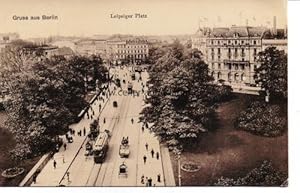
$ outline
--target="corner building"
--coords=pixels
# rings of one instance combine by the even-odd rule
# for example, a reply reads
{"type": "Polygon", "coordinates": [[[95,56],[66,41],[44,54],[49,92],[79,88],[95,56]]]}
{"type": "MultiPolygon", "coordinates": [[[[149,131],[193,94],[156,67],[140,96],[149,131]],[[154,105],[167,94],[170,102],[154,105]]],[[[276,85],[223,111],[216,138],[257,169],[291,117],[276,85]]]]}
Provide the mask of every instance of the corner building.
{"type": "Polygon", "coordinates": [[[216,82],[224,83],[236,88],[240,88],[244,86],[257,86],[255,82],[256,77],[255,70],[259,65],[258,61],[258,53],[270,46],[276,46],[280,45],[280,49],[286,50],[287,46],[287,38],[279,40],[274,38],[265,39],[264,36],[272,34],[268,28],[262,27],[249,27],[247,26],[243,27],[233,26],[229,28],[198,29],[197,33],[192,39],[192,48],[196,48],[203,53],[205,62],[208,64],[210,71],[216,82]]]}

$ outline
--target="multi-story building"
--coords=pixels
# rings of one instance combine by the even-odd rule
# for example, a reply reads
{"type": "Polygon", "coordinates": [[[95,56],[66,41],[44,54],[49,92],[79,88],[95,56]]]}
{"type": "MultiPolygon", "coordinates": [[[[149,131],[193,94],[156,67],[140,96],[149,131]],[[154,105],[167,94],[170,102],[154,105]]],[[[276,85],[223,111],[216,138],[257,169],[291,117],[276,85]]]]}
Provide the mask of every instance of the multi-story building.
{"type": "Polygon", "coordinates": [[[6,47],[5,46],[15,40],[19,39],[19,34],[15,33],[1,33],[0,36],[0,53],[2,49],[6,47]]]}
{"type": "Polygon", "coordinates": [[[83,39],[85,40],[80,40],[76,42],[75,43],[75,50],[78,54],[85,55],[105,55],[106,53],[106,40],[98,39],[83,39]]]}
{"type": "Polygon", "coordinates": [[[145,62],[148,56],[149,49],[149,45],[148,41],[143,38],[131,37],[122,38],[120,37],[114,37],[107,40],[99,40],[93,39],[81,40],[75,43],[75,51],[80,54],[85,55],[93,55],[91,54],[99,55],[106,61],[115,64],[127,63],[138,64],[145,62]]]}
{"type": "Polygon", "coordinates": [[[199,35],[192,38],[192,48],[197,48],[202,52],[204,60],[208,64],[210,71],[216,82],[222,82],[230,85],[234,87],[249,86],[255,86],[255,78],[256,80],[255,70],[259,65],[258,60],[258,53],[270,46],[274,46],[280,49],[287,51],[287,42],[286,37],[282,39],[275,39],[273,34],[275,33],[264,27],[249,27],[247,26],[243,27],[233,26],[229,28],[218,28],[197,30],[199,35]],[[268,33],[268,40],[266,37],[268,33]]]}
{"type": "Polygon", "coordinates": [[[121,40],[123,39],[118,39],[108,40],[107,43],[108,53],[112,59],[113,63],[117,63],[119,64],[123,63],[140,64],[146,61],[146,60],[148,56],[149,49],[147,40],[143,39],[135,38],[130,38],[132,39],[121,40]]]}

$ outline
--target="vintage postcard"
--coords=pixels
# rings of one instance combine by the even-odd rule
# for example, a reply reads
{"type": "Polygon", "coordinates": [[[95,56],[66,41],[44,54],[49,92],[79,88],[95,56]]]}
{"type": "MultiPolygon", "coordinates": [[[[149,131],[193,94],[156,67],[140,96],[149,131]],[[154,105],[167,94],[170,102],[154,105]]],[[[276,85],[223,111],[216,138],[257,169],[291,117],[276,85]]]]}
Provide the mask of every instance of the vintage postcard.
{"type": "Polygon", "coordinates": [[[287,38],[287,1],[283,0],[147,0],[53,0],[49,1],[27,0],[0,0],[0,186],[79,187],[162,187],[197,186],[261,186],[288,187],[287,60],[288,51],[287,38]]]}

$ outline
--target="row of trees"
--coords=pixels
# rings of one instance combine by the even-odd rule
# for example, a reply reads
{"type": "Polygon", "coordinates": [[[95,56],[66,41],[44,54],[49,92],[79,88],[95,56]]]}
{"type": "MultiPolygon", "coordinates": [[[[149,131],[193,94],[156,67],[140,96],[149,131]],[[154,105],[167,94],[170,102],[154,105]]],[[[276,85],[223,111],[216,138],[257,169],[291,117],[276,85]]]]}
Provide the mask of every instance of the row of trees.
{"type": "Polygon", "coordinates": [[[69,59],[59,56],[55,56],[51,58],[44,57],[42,52],[39,47],[29,43],[23,42],[15,42],[4,50],[1,54],[1,80],[8,89],[10,99],[5,105],[5,109],[9,115],[7,125],[10,130],[15,136],[17,144],[12,153],[15,159],[22,159],[42,153],[49,150],[53,145],[57,136],[63,134],[67,131],[68,127],[76,118],[79,113],[87,104],[85,97],[87,91],[85,81],[91,80],[93,83],[97,78],[101,82],[105,82],[107,70],[102,64],[101,58],[95,56],[91,57],[74,56],[69,59]]]}
{"type": "Polygon", "coordinates": [[[247,109],[241,113],[237,120],[237,128],[256,134],[264,136],[272,137],[280,135],[286,131],[287,127],[287,58],[287,54],[284,53],[284,51],[280,51],[273,47],[271,47],[260,53],[259,52],[259,57],[260,67],[255,70],[258,79],[255,81],[262,86],[262,90],[259,95],[263,96],[258,100],[251,103],[247,109]],[[263,99],[267,96],[266,100],[263,99]]]}
{"type": "Polygon", "coordinates": [[[154,124],[151,129],[159,136],[161,140],[166,142],[169,146],[175,150],[181,150],[185,147],[191,147],[197,140],[203,132],[207,132],[212,126],[212,119],[214,115],[214,104],[225,99],[231,95],[231,88],[224,86],[219,86],[212,84],[213,78],[209,74],[208,65],[202,60],[202,56],[200,52],[194,49],[187,49],[176,40],[174,43],[153,49],[150,53],[149,61],[153,64],[150,71],[149,90],[149,96],[145,102],[151,105],[143,109],[144,121],[148,121],[154,124]]]}

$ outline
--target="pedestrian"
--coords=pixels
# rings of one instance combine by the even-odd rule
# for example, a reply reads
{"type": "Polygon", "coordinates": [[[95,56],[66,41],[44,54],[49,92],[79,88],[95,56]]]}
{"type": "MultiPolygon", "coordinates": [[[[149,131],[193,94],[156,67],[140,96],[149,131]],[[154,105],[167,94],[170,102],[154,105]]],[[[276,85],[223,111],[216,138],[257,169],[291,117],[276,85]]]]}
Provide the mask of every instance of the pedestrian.
{"type": "Polygon", "coordinates": [[[53,162],[54,169],[56,169],[56,166],[57,164],[55,160],[53,162]]]}
{"type": "Polygon", "coordinates": [[[85,137],[86,134],[86,128],[84,126],[83,133],[85,137]]]}
{"type": "Polygon", "coordinates": [[[56,152],[59,152],[59,144],[56,144],[56,152]]]}
{"type": "Polygon", "coordinates": [[[65,163],[64,155],[63,153],[62,158],[63,163],[65,163]]]}
{"type": "Polygon", "coordinates": [[[103,123],[105,124],[106,123],[106,119],[104,117],[103,123]]]}
{"type": "Polygon", "coordinates": [[[82,130],[79,131],[79,136],[82,136],[82,130]]]}
{"type": "Polygon", "coordinates": [[[142,126],[142,132],[144,132],[144,126],[142,126]]]}
{"type": "Polygon", "coordinates": [[[133,117],[131,120],[131,121],[133,125],[134,120],[133,117]]]}
{"type": "Polygon", "coordinates": [[[145,125],[148,130],[148,123],[146,121],[145,125]]]}
{"type": "Polygon", "coordinates": [[[66,152],[66,148],[67,144],[65,142],[64,144],[63,147],[64,145],[64,149],[66,152]]]}
{"type": "Polygon", "coordinates": [[[146,187],[150,186],[149,185],[149,181],[147,176],[146,178],[146,187]]]}
{"type": "Polygon", "coordinates": [[[70,182],[70,172],[68,172],[66,173],[68,182],[70,182]]]}
{"type": "Polygon", "coordinates": [[[154,150],[152,148],[151,153],[153,159],[154,156],[154,150]]]}
{"type": "Polygon", "coordinates": [[[156,152],[156,157],[158,161],[159,159],[159,152],[156,152]]]}
{"type": "Polygon", "coordinates": [[[141,178],[141,184],[144,184],[144,175],[142,175],[141,178]]]}
{"type": "Polygon", "coordinates": [[[159,173],[157,176],[157,182],[161,182],[161,177],[159,173]]]}
{"type": "Polygon", "coordinates": [[[37,175],[36,171],[33,176],[33,183],[36,184],[37,175]]]}
{"type": "Polygon", "coordinates": [[[147,155],[144,155],[143,160],[144,160],[144,164],[146,164],[147,157],[145,156],[147,155]]]}
{"type": "Polygon", "coordinates": [[[148,179],[149,183],[150,188],[152,185],[152,179],[151,177],[148,179]]]}
{"type": "Polygon", "coordinates": [[[146,143],[145,145],[147,152],[148,150],[148,143],[146,143]]]}
{"type": "Polygon", "coordinates": [[[92,111],[92,114],[95,115],[95,113],[96,112],[92,111]]]}

